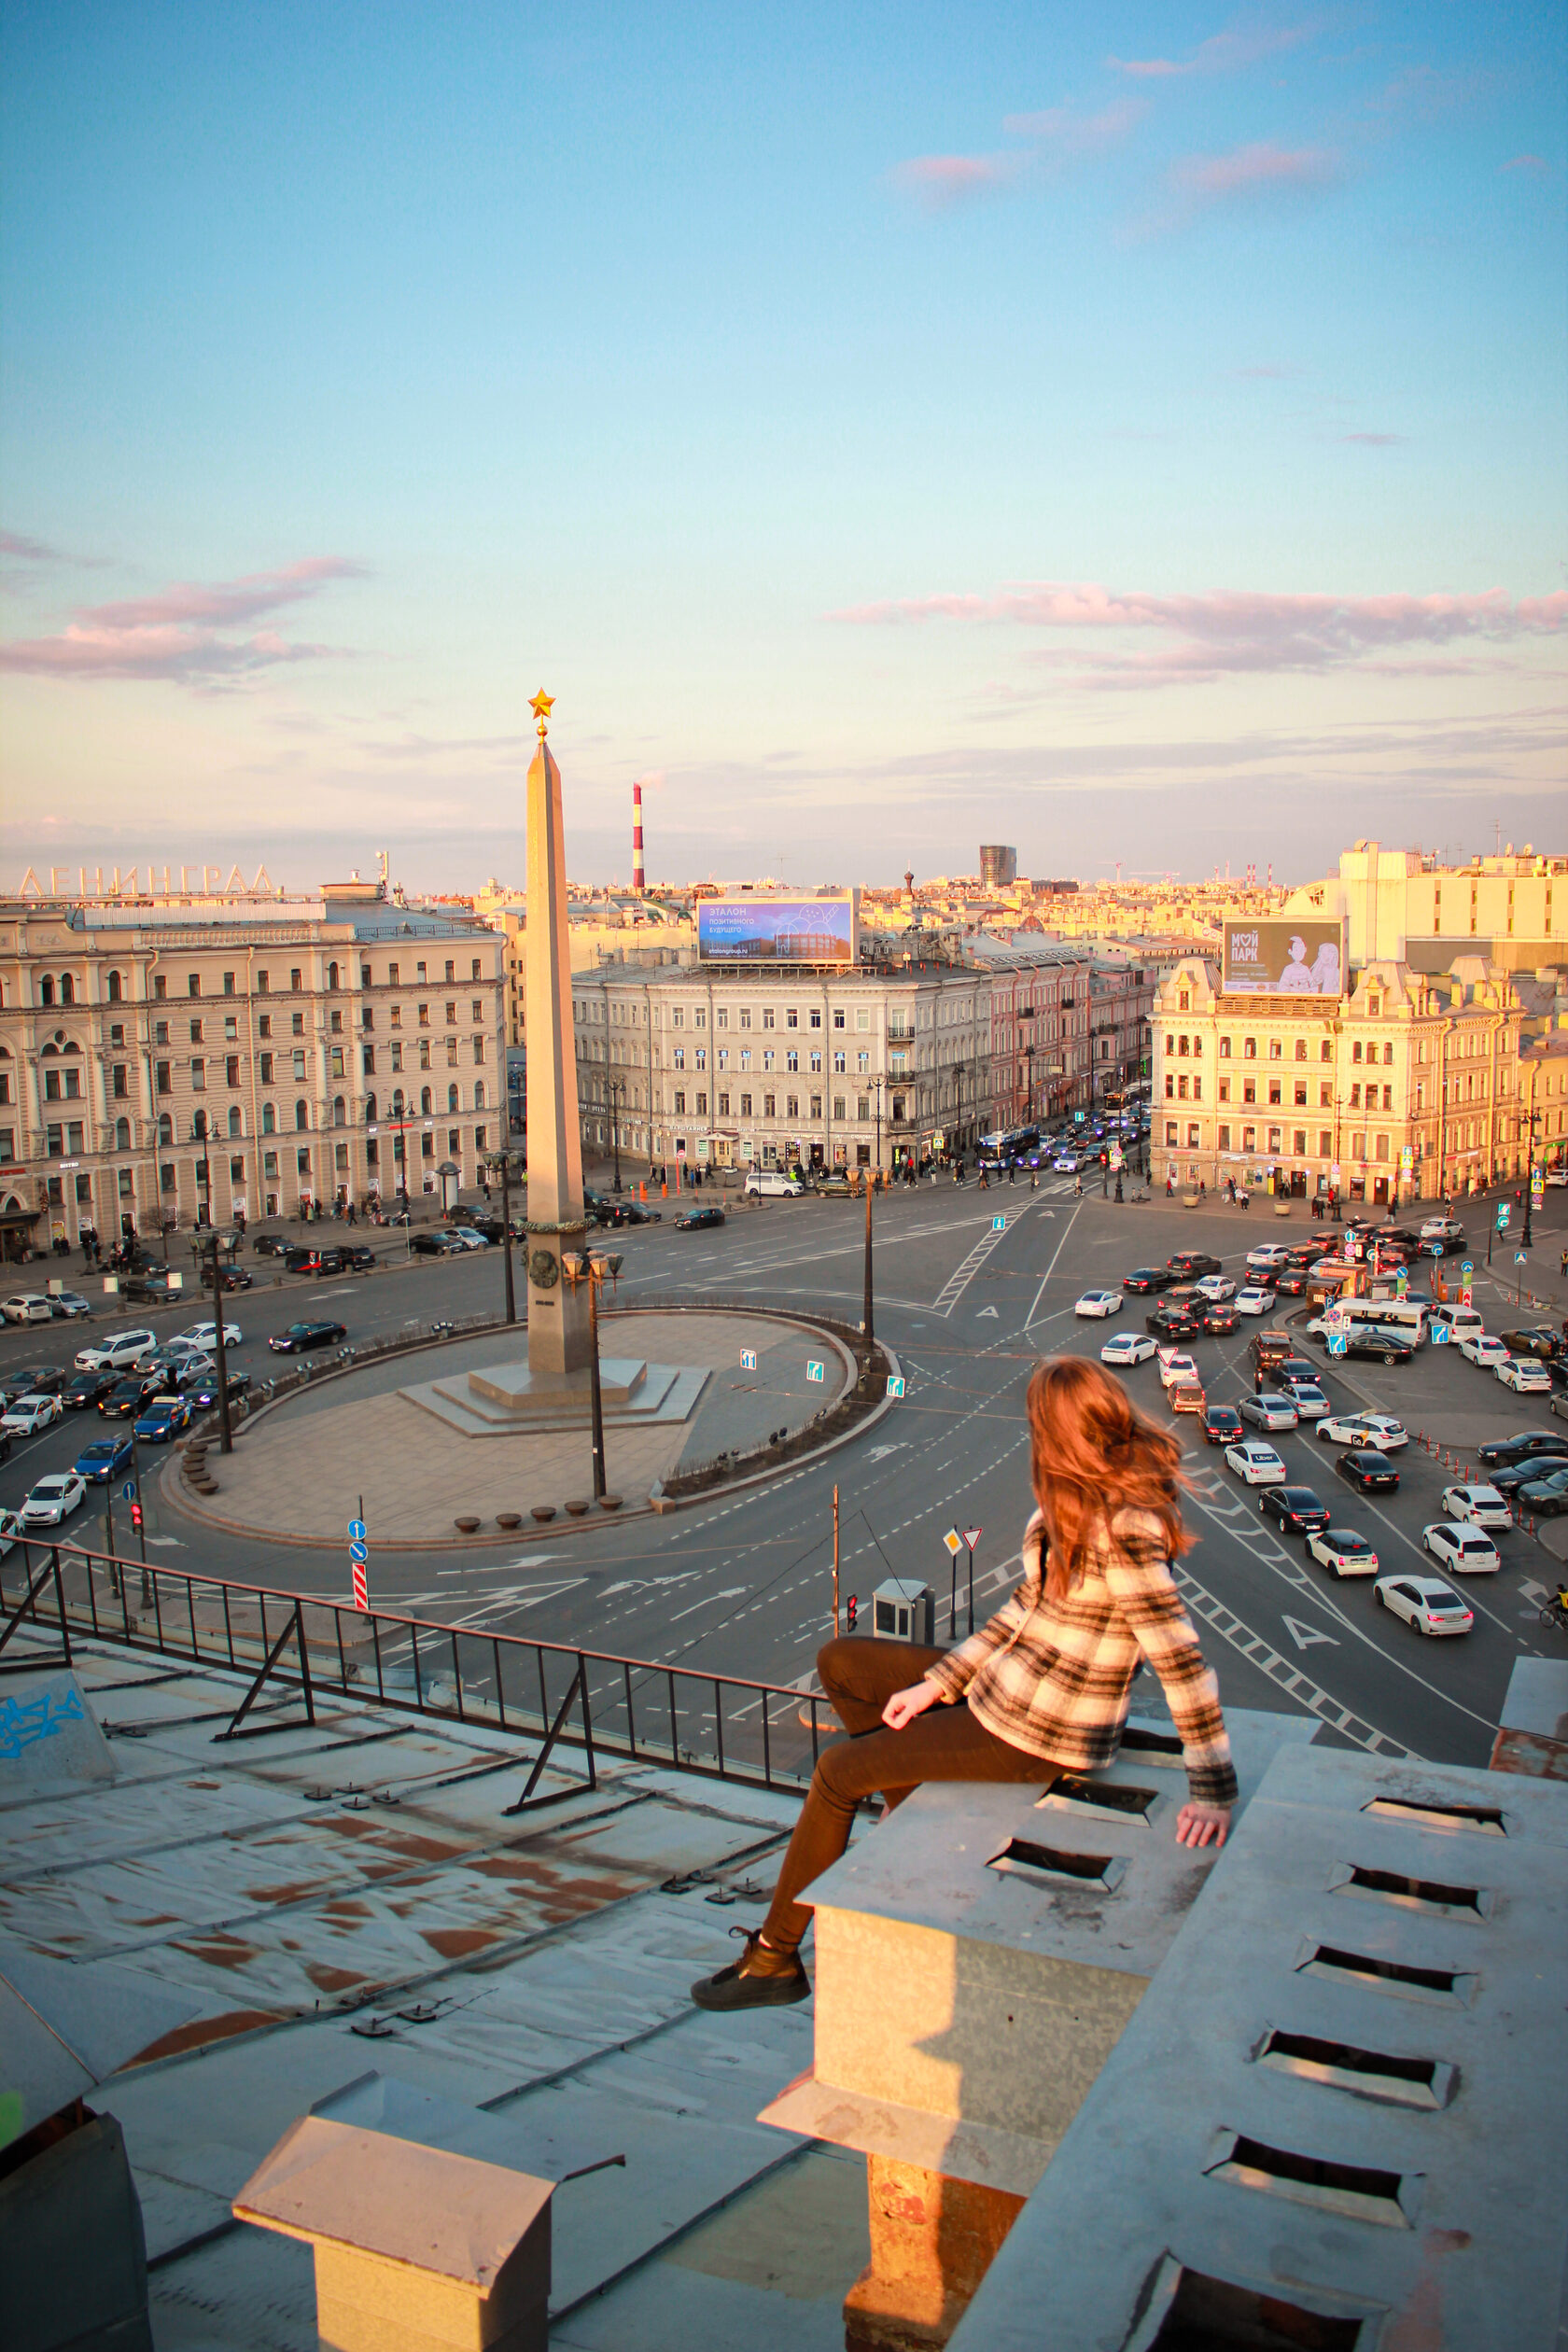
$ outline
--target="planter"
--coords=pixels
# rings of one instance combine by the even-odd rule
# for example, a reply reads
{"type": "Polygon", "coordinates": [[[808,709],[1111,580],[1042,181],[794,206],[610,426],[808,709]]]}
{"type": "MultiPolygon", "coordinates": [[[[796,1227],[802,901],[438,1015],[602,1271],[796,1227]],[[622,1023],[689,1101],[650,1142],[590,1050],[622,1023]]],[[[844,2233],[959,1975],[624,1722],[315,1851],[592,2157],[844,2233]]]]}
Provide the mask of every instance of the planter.
{"type": "Polygon", "coordinates": [[[623,1498],[617,1494],[607,1494],[600,1498],[600,1508],[611,1512],[618,1511],[623,1505],[623,1498]]]}
{"type": "Polygon", "coordinates": [[[1199,1197],[1197,1193],[1189,1192],[1183,1196],[1183,1206],[1188,1209],[1197,1209],[1199,1204],[1199,1197]]]}
{"type": "Polygon", "coordinates": [[[545,1523],[553,1520],[556,1515],[556,1505],[536,1505],[531,1507],[531,1516],[537,1522],[545,1523]]]}
{"type": "Polygon", "coordinates": [[[482,1522],[478,1516],[465,1515],[455,1519],[455,1525],[459,1532],[467,1534],[475,1533],[480,1529],[482,1522]]]}
{"type": "Polygon", "coordinates": [[[1289,1199],[1275,1201],[1274,1208],[1274,1213],[1278,1216],[1289,1216],[1291,1212],[1291,1204],[1289,1199]]]}
{"type": "Polygon", "coordinates": [[[517,1512],[507,1512],[497,1515],[497,1525],[505,1530],[516,1529],[522,1522],[522,1514],[517,1512]]]}
{"type": "Polygon", "coordinates": [[[565,1505],[567,1513],[571,1517],[580,1518],[588,1514],[592,1506],[588,1500],[567,1500],[565,1505]]]}

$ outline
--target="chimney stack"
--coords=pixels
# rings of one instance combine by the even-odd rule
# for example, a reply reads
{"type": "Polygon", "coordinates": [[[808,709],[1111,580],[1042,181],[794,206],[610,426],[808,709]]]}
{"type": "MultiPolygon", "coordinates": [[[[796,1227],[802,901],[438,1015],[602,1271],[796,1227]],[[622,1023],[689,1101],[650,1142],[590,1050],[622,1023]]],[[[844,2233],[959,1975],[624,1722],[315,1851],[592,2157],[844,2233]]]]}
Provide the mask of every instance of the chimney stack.
{"type": "Polygon", "coordinates": [[[632,885],[633,892],[643,893],[646,888],[644,859],[642,816],[642,788],[639,780],[632,784],[633,845],[632,885]]]}

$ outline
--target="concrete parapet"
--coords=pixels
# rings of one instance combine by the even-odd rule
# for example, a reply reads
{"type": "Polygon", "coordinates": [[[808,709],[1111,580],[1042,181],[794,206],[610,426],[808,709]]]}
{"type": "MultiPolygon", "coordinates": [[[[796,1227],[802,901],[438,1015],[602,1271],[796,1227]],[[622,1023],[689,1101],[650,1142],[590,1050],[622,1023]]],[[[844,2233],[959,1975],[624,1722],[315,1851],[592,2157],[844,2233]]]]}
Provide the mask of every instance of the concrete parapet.
{"type": "Polygon", "coordinates": [[[1491,1759],[1491,1771],[1568,1781],[1568,1659],[1519,1658],[1512,1669],[1491,1759]]]}

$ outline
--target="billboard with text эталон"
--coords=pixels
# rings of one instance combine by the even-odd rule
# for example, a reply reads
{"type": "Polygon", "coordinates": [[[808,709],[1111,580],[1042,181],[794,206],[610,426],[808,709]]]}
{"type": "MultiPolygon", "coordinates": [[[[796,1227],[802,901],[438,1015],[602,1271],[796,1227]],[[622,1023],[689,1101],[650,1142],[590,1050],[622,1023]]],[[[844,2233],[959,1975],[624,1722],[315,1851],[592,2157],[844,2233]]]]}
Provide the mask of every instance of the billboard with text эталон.
{"type": "Polygon", "coordinates": [[[701,901],[697,908],[699,958],[705,961],[853,963],[857,950],[855,896],[848,892],[829,897],[791,899],[753,896],[701,901]]]}
{"type": "Polygon", "coordinates": [[[1344,925],[1340,919],[1276,918],[1225,920],[1224,928],[1222,990],[1228,994],[1280,995],[1339,999],[1346,984],[1344,925]]]}

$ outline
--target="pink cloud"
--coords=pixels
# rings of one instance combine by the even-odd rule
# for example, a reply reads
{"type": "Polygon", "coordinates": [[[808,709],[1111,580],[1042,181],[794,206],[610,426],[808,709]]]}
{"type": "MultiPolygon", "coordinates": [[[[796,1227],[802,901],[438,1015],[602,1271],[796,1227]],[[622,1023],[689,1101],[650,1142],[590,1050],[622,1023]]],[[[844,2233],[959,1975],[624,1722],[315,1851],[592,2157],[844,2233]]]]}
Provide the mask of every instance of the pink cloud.
{"type": "Polygon", "coordinates": [[[1338,437],[1345,443],[1372,447],[1404,446],[1407,437],[1391,432],[1351,431],[1338,437]]]}
{"type": "Polygon", "coordinates": [[[1172,168],[1172,184],[1192,204],[1208,205],[1249,199],[1259,194],[1316,191],[1333,184],[1340,175],[1339,161],[1329,152],[1316,148],[1285,150],[1267,142],[1251,143],[1224,155],[1188,158],[1172,168]]]}
{"type": "Polygon", "coordinates": [[[1233,28],[1204,40],[1191,57],[1182,61],[1169,59],[1124,60],[1112,56],[1105,61],[1110,69],[1136,78],[1167,78],[1239,70],[1298,46],[1315,36],[1318,27],[1314,22],[1290,28],[1240,30],[1233,28]]]}
{"type": "Polygon", "coordinates": [[[154,595],[83,608],[58,636],[12,641],[0,647],[0,670],[61,678],[159,679],[190,685],[231,681],[272,666],[327,657],[340,649],[315,643],[290,642],[270,628],[245,638],[220,634],[312,596],[331,581],[363,576],[362,568],[343,558],[325,556],[225,583],[176,583],[154,595]]]}
{"type": "Polygon", "coordinates": [[[929,211],[945,211],[967,201],[1005,191],[1012,186],[1017,166],[1015,158],[947,155],[915,158],[896,165],[890,175],[893,185],[929,211]]]}
{"type": "Polygon", "coordinates": [[[1085,682],[1129,686],[1202,682],[1228,673],[1331,670],[1367,665],[1365,657],[1409,645],[1444,647],[1467,640],[1496,644],[1568,630],[1568,592],[1511,601],[1502,589],[1469,595],[1416,596],[1400,594],[1372,597],[1231,592],[1177,595],[1113,591],[1097,583],[1022,583],[987,597],[962,594],[894,600],[841,610],[828,618],[867,626],[945,619],[1070,631],[1150,633],[1173,640],[1150,652],[1108,647],[1103,651],[1042,649],[1032,660],[1079,673],[1085,682]]]}
{"type": "Polygon", "coordinates": [[[0,532],[0,554],[29,562],[52,563],[65,560],[60,551],[43,542],[22,535],[5,530],[0,532]]]}
{"type": "Polygon", "coordinates": [[[1522,172],[1540,176],[1549,175],[1551,167],[1545,159],[1531,153],[1523,153],[1509,160],[1499,167],[1500,172],[1522,172]]]}
{"type": "Polygon", "coordinates": [[[1098,153],[1124,140],[1149,111],[1147,101],[1127,99],[1114,103],[1091,116],[1078,116],[1069,107],[1057,107],[1005,118],[1002,125],[1005,135],[1035,141],[1047,156],[1069,158],[1098,153]]]}

